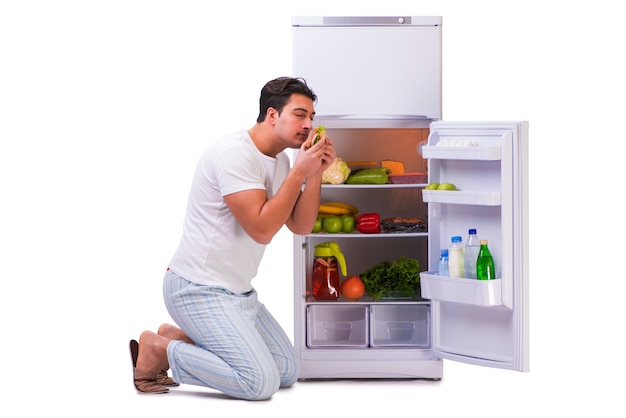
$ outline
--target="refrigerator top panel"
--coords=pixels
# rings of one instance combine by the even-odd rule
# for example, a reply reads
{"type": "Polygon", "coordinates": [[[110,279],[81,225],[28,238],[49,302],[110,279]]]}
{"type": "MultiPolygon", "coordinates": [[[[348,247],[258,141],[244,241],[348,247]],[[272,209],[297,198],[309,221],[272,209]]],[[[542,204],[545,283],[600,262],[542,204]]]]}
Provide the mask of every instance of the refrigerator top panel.
{"type": "Polygon", "coordinates": [[[292,29],[293,67],[293,77],[303,77],[319,98],[315,106],[317,116],[346,119],[353,123],[358,120],[373,119],[385,121],[391,119],[432,121],[441,119],[442,101],[442,49],[441,18],[421,17],[345,17],[305,17],[293,19],[292,29]]]}
{"type": "Polygon", "coordinates": [[[439,16],[297,16],[292,18],[292,25],[295,26],[401,26],[440,26],[442,23],[442,18],[439,16]]]}

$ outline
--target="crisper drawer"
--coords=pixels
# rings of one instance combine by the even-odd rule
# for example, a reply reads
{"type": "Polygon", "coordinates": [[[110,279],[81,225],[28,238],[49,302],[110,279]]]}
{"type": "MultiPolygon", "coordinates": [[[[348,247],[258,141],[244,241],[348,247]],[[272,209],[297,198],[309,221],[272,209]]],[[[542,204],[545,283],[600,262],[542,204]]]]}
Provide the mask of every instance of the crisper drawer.
{"type": "Polygon", "coordinates": [[[428,347],[430,343],[430,310],[428,305],[386,305],[372,305],[370,308],[370,345],[373,347],[390,347],[394,346],[413,347],[428,347]]]}
{"type": "Polygon", "coordinates": [[[368,347],[368,307],[363,305],[354,306],[338,305],[309,305],[307,308],[307,345],[309,348],[332,347],[368,347]]]}

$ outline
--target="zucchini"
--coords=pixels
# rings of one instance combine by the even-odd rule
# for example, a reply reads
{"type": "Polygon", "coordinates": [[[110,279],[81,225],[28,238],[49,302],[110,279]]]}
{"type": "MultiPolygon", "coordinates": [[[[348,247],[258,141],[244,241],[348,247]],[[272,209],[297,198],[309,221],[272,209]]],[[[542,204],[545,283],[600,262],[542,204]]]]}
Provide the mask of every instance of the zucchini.
{"type": "Polygon", "coordinates": [[[346,184],[384,184],[388,183],[390,170],[388,168],[380,167],[375,168],[370,168],[361,170],[349,176],[346,181],[346,184]]]}

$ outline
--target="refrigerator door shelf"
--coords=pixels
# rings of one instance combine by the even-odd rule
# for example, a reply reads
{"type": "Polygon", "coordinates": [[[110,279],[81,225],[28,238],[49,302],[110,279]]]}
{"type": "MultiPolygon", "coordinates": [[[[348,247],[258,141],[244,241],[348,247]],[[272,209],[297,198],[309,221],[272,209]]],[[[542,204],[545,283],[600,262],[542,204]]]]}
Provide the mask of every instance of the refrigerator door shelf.
{"type": "Polygon", "coordinates": [[[470,205],[493,206],[497,206],[501,205],[501,192],[495,192],[464,191],[428,190],[422,190],[423,200],[428,203],[462,204],[470,205]]]}
{"type": "Polygon", "coordinates": [[[469,160],[501,160],[501,146],[464,146],[458,147],[425,145],[420,148],[424,158],[430,159],[469,160]]]}
{"type": "MultiPolygon", "coordinates": [[[[422,297],[433,300],[469,304],[479,306],[503,306],[505,301],[511,298],[503,297],[503,290],[502,279],[488,280],[481,280],[461,278],[452,278],[438,275],[433,272],[422,272],[420,275],[422,293],[422,297]]],[[[504,287],[509,289],[509,285],[504,287]]]]}

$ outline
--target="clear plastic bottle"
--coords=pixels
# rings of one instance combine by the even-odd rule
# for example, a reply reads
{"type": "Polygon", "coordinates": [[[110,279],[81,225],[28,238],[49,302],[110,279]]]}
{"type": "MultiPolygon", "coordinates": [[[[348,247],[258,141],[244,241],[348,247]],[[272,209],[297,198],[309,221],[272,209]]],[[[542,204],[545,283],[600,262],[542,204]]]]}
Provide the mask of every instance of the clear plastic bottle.
{"type": "Polygon", "coordinates": [[[480,250],[476,265],[477,267],[477,276],[478,280],[490,280],[496,278],[495,268],[493,258],[488,247],[488,240],[480,240],[480,250]]]}
{"type": "Polygon", "coordinates": [[[441,249],[441,254],[438,265],[438,274],[441,276],[449,276],[448,257],[448,249],[441,249]]]}
{"type": "Polygon", "coordinates": [[[449,268],[449,277],[462,278],[464,275],[464,248],[461,236],[453,236],[451,239],[451,244],[449,248],[449,258],[448,262],[449,268]]]}
{"type": "Polygon", "coordinates": [[[464,255],[464,275],[466,278],[477,279],[476,267],[476,263],[480,249],[480,241],[477,235],[477,230],[472,228],[468,230],[468,239],[465,246],[464,255]]]}

